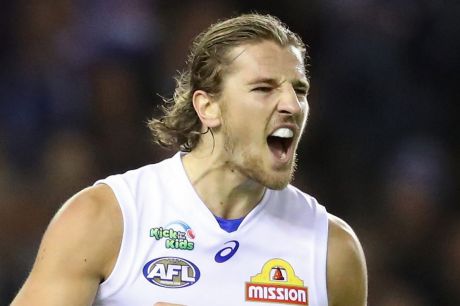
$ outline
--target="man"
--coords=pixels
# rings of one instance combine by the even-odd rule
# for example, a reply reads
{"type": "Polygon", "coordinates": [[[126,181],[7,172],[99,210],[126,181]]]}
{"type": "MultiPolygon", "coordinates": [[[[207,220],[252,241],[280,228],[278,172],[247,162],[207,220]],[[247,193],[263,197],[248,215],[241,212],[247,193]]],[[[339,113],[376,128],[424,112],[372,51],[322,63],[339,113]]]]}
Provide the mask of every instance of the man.
{"type": "Polygon", "coordinates": [[[274,17],[250,14],[217,23],[201,34],[194,41],[188,61],[188,69],[178,79],[174,99],[167,104],[163,118],[151,120],[149,125],[157,142],[164,146],[182,150],[170,159],[100,181],[72,197],[55,216],[44,236],[32,271],[12,305],[223,305],[264,304],[361,306],[367,303],[367,278],[364,256],[358,239],[345,222],[329,214],[310,196],[289,185],[296,165],[296,151],[309,111],[307,96],[309,85],[305,67],[305,47],[300,38],[274,17]]]}

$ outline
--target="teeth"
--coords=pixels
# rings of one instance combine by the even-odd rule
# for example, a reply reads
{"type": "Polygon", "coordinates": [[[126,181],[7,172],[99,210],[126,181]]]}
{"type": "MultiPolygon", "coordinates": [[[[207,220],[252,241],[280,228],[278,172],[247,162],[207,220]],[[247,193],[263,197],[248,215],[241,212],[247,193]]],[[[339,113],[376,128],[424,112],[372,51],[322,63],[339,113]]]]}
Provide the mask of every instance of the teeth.
{"type": "Polygon", "coordinates": [[[276,130],[269,136],[272,136],[284,138],[292,138],[294,134],[292,130],[288,128],[280,128],[276,130]]]}

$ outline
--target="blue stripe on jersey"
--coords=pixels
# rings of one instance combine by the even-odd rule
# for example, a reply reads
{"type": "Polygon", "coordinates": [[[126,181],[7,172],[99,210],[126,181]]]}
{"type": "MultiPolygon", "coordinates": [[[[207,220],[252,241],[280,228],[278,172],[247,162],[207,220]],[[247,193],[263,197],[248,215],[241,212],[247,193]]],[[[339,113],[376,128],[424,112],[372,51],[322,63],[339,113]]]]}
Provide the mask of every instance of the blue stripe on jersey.
{"type": "Polygon", "coordinates": [[[221,228],[227,232],[233,232],[237,230],[239,226],[242,222],[244,218],[244,217],[237,219],[226,219],[216,216],[215,217],[221,228]]]}

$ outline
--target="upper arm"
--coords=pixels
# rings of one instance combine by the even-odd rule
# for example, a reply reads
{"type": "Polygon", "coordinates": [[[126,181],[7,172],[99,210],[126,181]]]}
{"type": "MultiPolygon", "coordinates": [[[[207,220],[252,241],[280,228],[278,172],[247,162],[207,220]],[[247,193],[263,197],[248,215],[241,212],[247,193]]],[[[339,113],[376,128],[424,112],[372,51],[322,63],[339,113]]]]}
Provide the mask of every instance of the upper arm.
{"type": "Polygon", "coordinates": [[[100,282],[110,274],[119,250],[123,228],[121,212],[114,195],[107,185],[100,185],[85,189],[67,201],[50,223],[44,235],[32,270],[28,278],[11,305],[90,305],[96,294],[100,282]]]}
{"type": "Polygon", "coordinates": [[[327,260],[327,278],[329,306],[363,306],[367,305],[367,272],[364,254],[362,247],[357,237],[349,225],[342,220],[330,214],[329,219],[328,259],[327,260]]]}

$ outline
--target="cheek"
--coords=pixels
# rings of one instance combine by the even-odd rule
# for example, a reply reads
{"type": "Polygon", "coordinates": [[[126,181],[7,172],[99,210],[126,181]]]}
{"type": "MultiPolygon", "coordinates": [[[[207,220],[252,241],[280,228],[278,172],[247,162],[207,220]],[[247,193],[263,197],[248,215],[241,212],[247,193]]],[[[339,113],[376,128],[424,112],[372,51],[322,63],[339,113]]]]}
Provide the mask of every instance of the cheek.
{"type": "Polygon", "coordinates": [[[259,101],[251,101],[251,103],[244,103],[244,98],[240,97],[240,103],[235,103],[227,107],[232,107],[231,109],[225,108],[222,113],[222,118],[228,132],[230,132],[230,135],[234,143],[239,146],[247,146],[265,144],[266,142],[265,136],[266,128],[264,122],[268,121],[268,119],[263,119],[268,116],[266,108],[260,106],[259,101]]]}
{"type": "Polygon", "coordinates": [[[237,121],[233,122],[232,127],[231,125],[233,139],[234,143],[242,149],[247,150],[251,147],[257,146],[261,144],[262,140],[261,139],[261,135],[263,135],[263,131],[260,126],[257,125],[257,122],[251,119],[251,116],[241,116],[237,121]]]}
{"type": "Polygon", "coordinates": [[[300,105],[301,110],[305,117],[307,117],[309,113],[309,105],[308,101],[304,101],[306,102],[301,102],[300,105]]]}
{"type": "Polygon", "coordinates": [[[301,106],[303,116],[302,121],[302,122],[304,126],[306,121],[307,121],[309,114],[309,108],[310,110],[308,102],[304,103],[302,103],[301,106]]]}

